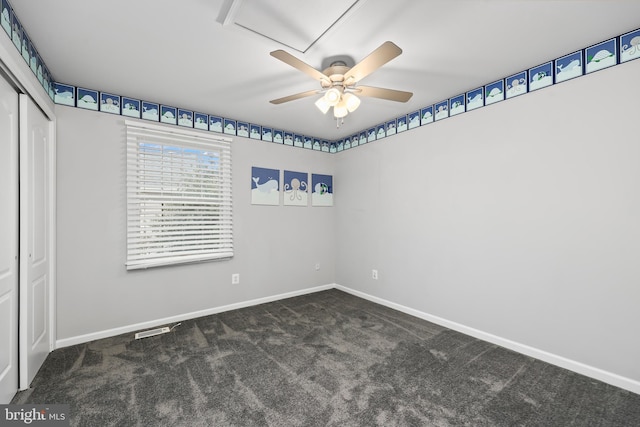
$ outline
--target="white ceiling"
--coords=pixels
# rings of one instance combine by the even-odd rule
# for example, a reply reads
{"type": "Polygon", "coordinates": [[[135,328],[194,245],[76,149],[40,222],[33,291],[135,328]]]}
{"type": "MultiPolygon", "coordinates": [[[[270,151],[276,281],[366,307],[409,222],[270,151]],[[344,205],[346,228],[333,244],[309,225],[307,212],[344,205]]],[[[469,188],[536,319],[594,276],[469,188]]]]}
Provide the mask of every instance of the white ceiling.
{"type": "Polygon", "coordinates": [[[640,1],[636,0],[329,0],[322,2],[295,0],[111,0],[107,1],[69,0],[15,0],[11,3],[56,81],[259,124],[267,125],[330,140],[334,140],[583,48],[640,27],[640,1]],[[270,56],[269,51],[284,49],[315,68],[322,69],[328,57],[345,55],[359,61],[388,39],[403,49],[403,54],[362,80],[362,84],[414,92],[413,98],[406,104],[369,98],[337,129],[330,113],[324,117],[314,106],[315,96],[274,106],[268,100],[318,88],[319,84],[308,76],[270,56]],[[297,50],[238,26],[236,21],[297,46],[297,50]]]}

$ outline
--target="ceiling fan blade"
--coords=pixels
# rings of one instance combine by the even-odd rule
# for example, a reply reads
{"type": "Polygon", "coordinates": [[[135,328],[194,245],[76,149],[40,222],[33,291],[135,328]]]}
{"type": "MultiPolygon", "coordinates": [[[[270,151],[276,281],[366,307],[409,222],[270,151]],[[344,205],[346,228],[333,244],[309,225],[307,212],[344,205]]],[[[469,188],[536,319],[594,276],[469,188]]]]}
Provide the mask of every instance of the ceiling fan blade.
{"type": "Polygon", "coordinates": [[[270,55],[295,68],[305,73],[310,76],[316,80],[321,81],[325,81],[331,83],[328,77],[319,71],[302,61],[290,54],[283,50],[277,50],[270,53],[270,55]]]}
{"type": "Polygon", "coordinates": [[[310,90],[312,91],[308,91],[288,96],[270,101],[270,103],[275,104],[280,104],[291,101],[299,99],[306,97],[312,96],[321,92],[322,91],[316,90],[310,90]]]}
{"type": "Polygon", "coordinates": [[[344,74],[344,80],[350,84],[357,82],[388,62],[401,54],[403,50],[393,43],[388,40],[344,74]],[[353,80],[353,82],[348,82],[349,78],[353,80]]]}
{"type": "Polygon", "coordinates": [[[357,86],[352,90],[357,94],[361,96],[368,97],[373,97],[388,100],[399,102],[406,102],[412,97],[413,93],[409,92],[402,91],[368,86],[357,86]]]}

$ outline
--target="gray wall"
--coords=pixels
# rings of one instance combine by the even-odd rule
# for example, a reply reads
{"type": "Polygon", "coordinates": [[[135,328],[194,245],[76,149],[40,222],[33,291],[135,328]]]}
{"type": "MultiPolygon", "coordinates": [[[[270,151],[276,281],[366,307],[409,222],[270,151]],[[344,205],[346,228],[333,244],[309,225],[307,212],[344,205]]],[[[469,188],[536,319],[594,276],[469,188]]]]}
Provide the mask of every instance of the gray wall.
{"type": "Polygon", "coordinates": [[[640,341],[638,337],[640,289],[640,142],[639,137],[640,61],[635,61],[448,119],[336,155],[336,208],[338,237],[336,283],[438,317],[632,379],[640,380],[640,341]],[[371,269],[379,269],[379,281],[371,280],[371,269]]]}
{"type": "Polygon", "coordinates": [[[336,240],[333,208],[250,206],[251,166],[333,174],[334,157],[329,154],[271,144],[234,136],[233,149],[234,243],[236,256],[231,260],[127,272],[124,265],[126,256],[125,131],[123,117],[56,105],[57,125],[57,240],[57,339],[62,340],[227,305],[333,283],[336,240]],[[240,273],[240,285],[231,285],[231,273],[240,273]],[[320,271],[315,270],[316,261],[321,264],[320,271]]]}
{"type": "Polygon", "coordinates": [[[235,259],[228,261],[126,272],[124,118],[56,105],[58,129],[58,246],[57,331],[59,340],[333,283],[337,283],[364,293],[634,380],[640,380],[640,343],[637,339],[640,263],[640,215],[638,116],[640,61],[634,61],[334,155],[293,148],[235,137],[234,145],[235,259]],[[335,174],[335,208],[307,208],[250,206],[250,166],[258,166],[335,174]],[[230,285],[230,274],[241,273],[241,285],[230,285]],[[372,268],[379,269],[380,279],[371,280],[372,268]]]}

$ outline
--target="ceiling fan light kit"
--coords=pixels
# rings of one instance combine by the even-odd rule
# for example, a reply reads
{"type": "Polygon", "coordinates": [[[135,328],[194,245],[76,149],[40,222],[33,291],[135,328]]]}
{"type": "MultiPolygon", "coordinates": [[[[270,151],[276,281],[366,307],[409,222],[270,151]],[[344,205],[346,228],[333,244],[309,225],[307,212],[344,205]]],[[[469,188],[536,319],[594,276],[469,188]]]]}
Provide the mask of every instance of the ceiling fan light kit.
{"type": "Polygon", "coordinates": [[[340,124],[340,120],[357,109],[361,102],[360,98],[351,92],[357,92],[360,96],[377,98],[399,102],[407,102],[411,97],[413,93],[388,89],[363,86],[356,86],[359,81],[402,53],[402,49],[388,40],[375,50],[360,62],[352,67],[348,67],[343,61],[337,61],[321,72],[283,50],[277,50],[270,53],[274,57],[299,70],[319,81],[322,89],[318,91],[308,91],[269,101],[274,104],[279,104],[325,92],[323,96],[315,102],[316,107],[325,115],[332,106],[334,116],[337,121],[337,128],[340,124]]]}
{"type": "Polygon", "coordinates": [[[316,107],[324,114],[326,114],[331,107],[327,102],[324,96],[320,98],[315,102],[316,107]]]}
{"type": "Polygon", "coordinates": [[[336,119],[340,119],[345,117],[349,112],[347,108],[345,101],[341,101],[340,103],[335,106],[333,112],[334,112],[334,116],[336,119]]]}
{"type": "Polygon", "coordinates": [[[359,106],[361,102],[361,100],[355,95],[351,93],[345,93],[343,98],[349,113],[351,113],[355,111],[359,106]]]}
{"type": "Polygon", "coordinates": [[[324,98],[328,105],[334,107],[339,103],[341,99],[342,93],[337,87],[332,87],[325,93],[324,98]]]}

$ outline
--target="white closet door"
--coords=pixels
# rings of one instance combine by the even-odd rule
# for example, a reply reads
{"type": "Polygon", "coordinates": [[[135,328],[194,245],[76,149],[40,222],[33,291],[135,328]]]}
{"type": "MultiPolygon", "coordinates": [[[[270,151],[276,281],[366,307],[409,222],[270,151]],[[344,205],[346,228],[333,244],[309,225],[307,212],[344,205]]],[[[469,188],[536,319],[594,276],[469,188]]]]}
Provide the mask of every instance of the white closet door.
{"type": "Polygon", "coordinates": [[[18,93],[0,75],[0,404],[7,404],[18,390],[18,285],[19,281],[18,260],[18,215],[19,209],[18,188],[18,151],[19,147],[18,116],[18,93]]]}
{"type": "Polygon", "coordinates": [[[53,204],[49,182],[50,174],[50,156],[52,156],[52,124],[28,96],[19,95],[20,109],[20,332],[20,389],[27,389],[51,349],[50,313],[50,289],[51,285],[50,268],[51,257],[49,240],[51,235],[51,212],[53,204]]]}

